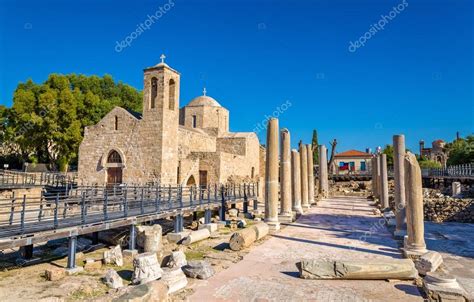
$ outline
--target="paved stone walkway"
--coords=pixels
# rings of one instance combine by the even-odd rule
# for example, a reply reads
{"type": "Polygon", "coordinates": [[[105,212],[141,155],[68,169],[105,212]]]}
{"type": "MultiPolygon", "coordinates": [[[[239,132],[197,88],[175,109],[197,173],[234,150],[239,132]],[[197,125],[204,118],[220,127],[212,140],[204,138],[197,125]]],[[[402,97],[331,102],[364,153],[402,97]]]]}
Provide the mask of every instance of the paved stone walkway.
{"type": "Polygon", "coordinates": [[[304,280],[299,278],[295,263],[305,258],[328,259],[381,259],[402,258],[397,248],[397,244],[385,227],[381,218],[373,215],[373,208],[366,199],[350,197],[339,197],[322,201],[317,207],[312,208],[294,223],[289,225],[259,246],[253,247],[243,260],[209,279],[195,284],[195,293],[190,297],[190,301],[423,301],[416,287],[409,281],[324,280],[304,280]]]}

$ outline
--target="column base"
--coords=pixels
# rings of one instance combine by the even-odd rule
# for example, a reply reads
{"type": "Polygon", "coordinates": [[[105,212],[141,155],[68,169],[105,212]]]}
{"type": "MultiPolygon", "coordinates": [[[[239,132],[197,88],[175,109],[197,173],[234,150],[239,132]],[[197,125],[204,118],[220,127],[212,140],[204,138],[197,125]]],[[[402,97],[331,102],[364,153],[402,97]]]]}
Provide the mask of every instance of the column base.
{"type": "Polygon", "coordinates": [[[446,299],[446,301],[467,301],[469,296],[467,292],[462,288],[454,277],[447,274],[440,273],[434,272],[428,272],[426,276],[423,281],[423,288],[428,297],[431,301],[441,301],[446,299]]]}
{"type": "Polygon", "coordinates": [[[302,205],[303,210],[305,211],[310,208],[311,208],[310,204],[304,204],[306,205],[302,205]]]}
{"type": "Polygon", "coordinates": [[[299,214],[303,214],[303,208],[301,206],[293,208],[293,212],[297,214],[297,215],[299,214]]]}
{"type": "Polygon", "coordinates": [[[276,221],[277,222],[274,221],[270,222],[266,222],[269,227],[270,232],[275,232],[279,230],[280,230],[280,222],[276,221]]]}
{"type": "Polygon", "coordinates": [[[78,267],[70,268],[65,269],[66,276],[67,275],[72,275],[77,274],[84,271],[84,268],[81,266],[76,266],[78,267]]]}
{"type": "Polygon", "coordinates": [[[292,213],[287,213],[283,214],[280,214],[278,217],[279,222],[288,223],[290,223],[294,221],[292,213]]]}
{"type": "Polygon", "coordinates": [[[414,260],[414,261],[417,260],[423,255],[429,251],[425,248],[427,247],[416,247],[410,246],[412,247],[404,247],[403,249],[403,253],[405,257],[406,258],[414,260]]]}

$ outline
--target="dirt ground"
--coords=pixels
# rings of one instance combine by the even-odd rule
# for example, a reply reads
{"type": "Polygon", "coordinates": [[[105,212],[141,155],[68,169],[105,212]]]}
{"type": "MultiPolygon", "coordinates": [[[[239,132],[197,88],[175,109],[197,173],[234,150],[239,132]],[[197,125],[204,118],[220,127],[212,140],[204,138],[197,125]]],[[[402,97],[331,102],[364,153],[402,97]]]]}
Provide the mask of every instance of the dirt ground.
{"type": "MultiPolygon", "coordinates": [[[[115,269],[126,283],[130,283],[133,270],[131,259],[124,258],[124,266],[118,267],[111,265],[102,265],[101,269],[91,270],[85,270],[77,275],[67,276],[57,281],[48,281],[45,277],[45,270],[54,267],[66,267],[67,257],[55,257],[50,246],[42,245],[35,248],[35,258],[42,257],[42,263],[22,267],[14,264],[14,259],[19,256],[17,251],[9,254],[0,255],[0,301],[108,301],[123,294],[124,290],[111,290],[105,286],[101,279],[109,268],[115,269]]],[[[233,231],[228,227],[222,227],[208,239],[189,246],[178,246],[186,254],[187,260],[207,260],[217,273],[228,268],[234,263],[241,261],[244,255],[248,253],[250,248],[236,253],[228,248],[228,242],[233,231]]],[[[104,246],[92,251],[86,251],[77,253],[76,265],[83,266],[85,259],[92,259],[99,260],[103,258],[103,252],[109,248],[104,246]]],[[[188,284],[187,288],[170,296],[172,301],[181,301],[193,293],[193,287],[194,279],[188,278],[188,284]]],[[[159,257],[163,265],[166,260],[166,256],[178,247],[175,243],[167,243],[166,236],[163,236],[163,252],[159,257]]],[[[246,220],[249,225],[256,223],[252,220],[246,220]]],[[[266,238],[259,241],[254,246],[261,244],[266,238]]],[[[64,245],[66,241],[57,243],[64,245]]]]}

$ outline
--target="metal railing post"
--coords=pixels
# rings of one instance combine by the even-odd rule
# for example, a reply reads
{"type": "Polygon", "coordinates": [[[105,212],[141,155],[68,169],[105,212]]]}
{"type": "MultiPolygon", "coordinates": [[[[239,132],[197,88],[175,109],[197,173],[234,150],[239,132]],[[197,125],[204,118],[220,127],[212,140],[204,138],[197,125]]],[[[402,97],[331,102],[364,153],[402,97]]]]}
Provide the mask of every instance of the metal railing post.
{"type": "Polygon", "coordinates": [[[15,204],[16,200],[15,196],[15,192],[13,192],[12,195],[11,209],[9,221],[9,224],[12,225],[13,223],[15,208],[15,204]]]}
{"type": "Polygon", "coordinates": [[[105,194],[104,199],[103,211],[104,219],[106,222],[108,219],[108,193],[107,189],[104,189],[105,194]]]}
{"type": "Polygon", "coordinates": [[[81,198],[81,220],[82,224],[85,224],[86,222],[86,209],[85,200],[86,194],[87,193],[83,192],[81,198]]]}
{"type": "Polygon", "coordinates": [[[128,217],[128,201],[127,199],[128,187],[125,187],[124,195],[124,199],[123,206],[124,217],[128,217]]]}
{"type": "Polygon", "coordinates": [[[24,231],[25,219],[26,203],[26,195],[23,195],[22,209],[21,216],[21,232],[23,235],[24,231]]]}
{"type": "Polygon", "coordinates": [[[220,219],[221,221],[225,221],[226,205],[225,192],[225,188],[223,185],[221,188],[221,200],[220,215],[220,219]]]}
{"type": "Polygon", "coordinates": [[[158,212],[159,212],[160,208],[160,204],[159,206],[160,200],[160,195],[161,189],[160,191],[160,186],[159,184],[156,188],[155,205],[155,211],[158,212]]]}
{"type": "Polygon", "coordinates": [[[56,194],[55,202],[54,219],[54,228],[57,228],[59,224],[58,222],[58,218],[59,202],[59,193],[56,194]]]}
{"type": "Polygon", "coordinates": [[[144,189],[142,186],[141,193],[140,207],[140,211],[143,216],[144,212],[144,189]]]}
{"type": "Polygon", "coordinates": [[[43,212],[43,198],[44,194],[43,189],[40,194],[40,206],[38,216],[38,221],[40,222],[42,218],[43,212]]]}
{"type": "Polygon", "coordinates": [[[168,194],[168,201],[169,209],[172,209],[172,189],[171,185],[169,185],[168,194]]]}

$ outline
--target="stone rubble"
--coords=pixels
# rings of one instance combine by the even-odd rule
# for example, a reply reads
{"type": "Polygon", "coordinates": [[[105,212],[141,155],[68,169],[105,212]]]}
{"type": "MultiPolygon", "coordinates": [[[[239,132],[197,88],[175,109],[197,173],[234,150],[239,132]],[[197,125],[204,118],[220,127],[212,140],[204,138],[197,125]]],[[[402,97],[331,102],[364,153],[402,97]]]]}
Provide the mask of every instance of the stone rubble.
{"type": "Polygon", "coordinates": [[[162,275],[163,271],[161,268],[155,253],[144,253],[140,254],[133,259],[134,273],[133,271],[132,282],[134,284],[142,284],[159,279],[162,275]]]}
{"type": "Polygon", "coordinates": [[[103,279],[104,283],[109,287],[113,289],[117,289],[123,287],[123,281],[122,279],[114,269],[109,269],[106,273],[103,279]]]}
{"type": "Polygon", "coordinates": [[[169,259],[166,266],[169,268],[180,268],[188,264],[187,263],[186,257],[183,251],[173,251],[169,257],[169,259]]]}
{"type": "Polygon", "coordinates": [[[64,269],[61,269],[56,267],[52,267],[45,270],[45,278],[49,281],[56,281],[62,279],[66,274],[64,269]]]}
{"type": "Polygon", "coordinates": [[[107,251],[105,251],[103,257],[105,265],[106,264],[111,264],[119,266],[123,266],[123,258],[122,251],[120,245],[114,246],[116,247],[111,248],[107,251]]]}
{"type": "Polygon", "coordinates": [[[150,226],[137,226],[137,245],[143,248],[144,252],[157,252],[162,250],[162,227],[158,224],[150,226]]]}
{"type": "Polygon", "coordinates": [[[181,268],[177,267],[175,268],[165,268],[162,275],[161,280],[162,281],[168,286],[168,294],[171,294],[176,292],[186,287],[188,283],[186,276],[182,270],[181,268]]]}
{"type": "Polygon", "coordinates": [[[433,251],[429,251],[423,255],[415,262],[415,266],[418,271],[420,275],[425,275],[429,272],[435,272],[438,268],[443,262],[443,259],[440,253],[433,251]]]}
{"type": "Polygon", "coordinates": [[[202,279],[204,280],[209,278],[215,274],[215,272],[210,263],[204,260],[199,260],[195,261],[188,261],[187,265],[182,267],[183,272],[189,277],[192,278],[202,279]]]}

